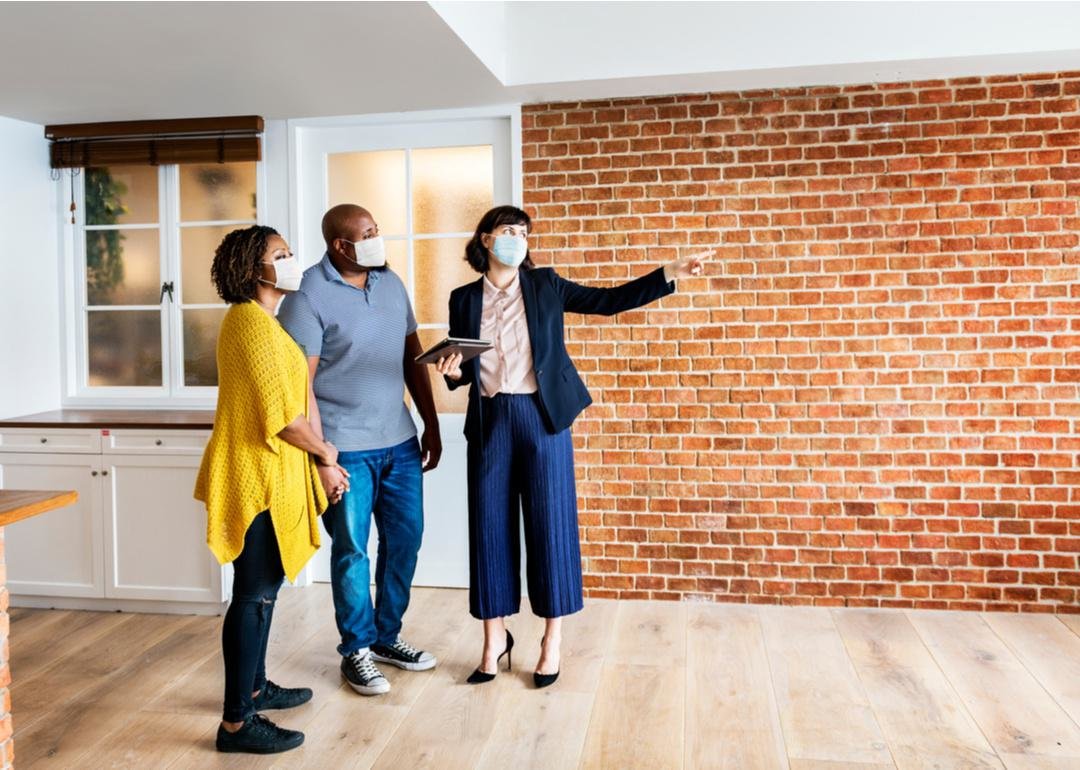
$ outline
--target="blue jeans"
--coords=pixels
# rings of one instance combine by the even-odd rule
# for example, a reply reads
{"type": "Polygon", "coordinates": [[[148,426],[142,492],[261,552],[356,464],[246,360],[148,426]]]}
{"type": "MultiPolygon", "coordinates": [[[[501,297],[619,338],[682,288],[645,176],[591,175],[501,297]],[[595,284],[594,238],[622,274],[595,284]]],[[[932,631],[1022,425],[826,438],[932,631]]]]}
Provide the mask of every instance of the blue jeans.
{"type": "Polygon", "coordinates": [[[350,489],[339,502],[330,506],[322,518],[331,539],[331,580],[336,620],[341,639],[338,652],[344,656],[375,644],[393,644],[401,629],[403,616],[407,608],[423,530],[422,468],[419,442],[415,437],[387,449],[340,452],[337,461],[350,473],[350,489]],[[375,575],[376,597],[373,607],[370,590],[371,575],[367,549],[372,517],[379,533],[375,575]]]}

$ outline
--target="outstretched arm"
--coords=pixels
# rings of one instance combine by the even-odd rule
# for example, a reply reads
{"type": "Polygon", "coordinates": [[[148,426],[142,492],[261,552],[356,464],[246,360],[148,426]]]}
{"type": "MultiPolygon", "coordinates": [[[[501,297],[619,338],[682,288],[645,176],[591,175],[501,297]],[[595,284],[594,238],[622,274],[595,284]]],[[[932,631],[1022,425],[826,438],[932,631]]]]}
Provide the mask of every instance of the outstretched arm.
{"type": "Polygon", "coordinates": [[[642,306],[673,292],[675,280],[701,274],[703,270],[704,259],[715,252],[707,251],[671,262],[663,267],[627,283],[609,288],[590,287],[581,285],[555,275],[556,287],[563,299],[564,310],[584,314],[611,315],[642,306]]]}

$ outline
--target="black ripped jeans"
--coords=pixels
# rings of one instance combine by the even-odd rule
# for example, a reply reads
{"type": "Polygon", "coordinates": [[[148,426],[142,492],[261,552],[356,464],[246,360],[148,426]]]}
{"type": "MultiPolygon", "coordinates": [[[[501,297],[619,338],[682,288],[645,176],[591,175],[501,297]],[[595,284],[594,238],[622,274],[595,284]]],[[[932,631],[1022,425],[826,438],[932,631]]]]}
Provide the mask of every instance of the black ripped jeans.
{"type": "Polygon", "coordinates": [[[225,677],[223,720],[227,722],[242,722],[255,712],[252,693],[261,690],[266,683],[265,660],[270,627],[276,598],[284,577],[280,554],[269,511],[263,511],[256,516],[246,533],[243,550],[234,562],[234,577],[231,602],[224,618],[222,637],[225,677]]]}

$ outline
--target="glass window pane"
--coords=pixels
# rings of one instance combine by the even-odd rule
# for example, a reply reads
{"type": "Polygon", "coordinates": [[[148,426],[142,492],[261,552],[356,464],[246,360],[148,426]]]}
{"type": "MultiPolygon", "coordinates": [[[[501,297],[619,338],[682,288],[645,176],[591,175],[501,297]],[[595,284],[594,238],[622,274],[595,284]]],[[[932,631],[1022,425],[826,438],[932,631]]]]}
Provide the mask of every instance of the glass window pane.
{"type": "Polygon", "coordinates": [[[215,251],[225,235],[237,228],[233,225],[181,227],[181,302],[185,304],[214,304],[222,302],[211,281],[211,267],[215,251]]]}
{"type": "Polygon", "coordinates": [[[87,225],[147,224],[158,223],[158,169],[150,166],[114,166],[105,168],[87,168],[84,172],[85,205],[84,220],[87,225]]]}
{"type": "Polygon", "coordinates": [[[180,206],[181,221],[254,221],[256,217],[256,162],[251,162],[216,164],[179,164],[180,206]]]}
{"type": "Polygon", "coordinates": [[[329,154],[327,158],[328,207],[346,203],[356,204],[368,210],[378,225],[382,235],[406,235],[406,177],[405,154],[404,150],[391,150],[329,154]]]}
{"type": "Polygon", "coordinates": [[[398,275],[408,290],[409,284],[408,261],[408,242],[405,240],[392,240],[385,242],[387,261],[390,269],[398,275]]]}
{"type": "Polygon", "coordinates": [[[161,323],[160,310],[146,311],[88,311],[88,340],[89,386],[162,386],[161,323]]]}
{"type": "Polygon", "coordinates": [[[494,176],[492,146],[486,146],[419,149],[412,151],[413,209],[413,229],[415,233],[428,234],[458,232],[473,232],[479,220],[493,205],[494,198],[493,189],[494,176]]]}
{"type": "MultiPolygon", "coordinates": [[[[437,411],[440,414],[464,414],[467,408],[468,388],[460,388],[451,392],[446,385],[441,375],[436,372],[433,366],[428,367],[432,383],[432,390],[437,411]]],[[[445,338],[449,332],[447,328],[418,330],[418,336],[422,346],[425,350],[445,338]]]]}
{"type": "Polygon", "coordinates": [[[415,310],[418,322],[422,324],[448,324],[448,302],[451,291],[461,285],[475,281],[480,276],[464,261],[464,248],[468,239],[461,238],[414,240],[415,272],[415,310]]]}
{"type": "Polygon", "coordinates": [[[216,347],[218,333],[226,308],[183,310],[184,382],[186,386],[217,386],[216,347]]]}
{"type": "Polygon", "coordinates": [[[150,229],[86,230],[86,264],[87,300],[89,305],[159,304],[161,283],[158,228],[150,229]]]}

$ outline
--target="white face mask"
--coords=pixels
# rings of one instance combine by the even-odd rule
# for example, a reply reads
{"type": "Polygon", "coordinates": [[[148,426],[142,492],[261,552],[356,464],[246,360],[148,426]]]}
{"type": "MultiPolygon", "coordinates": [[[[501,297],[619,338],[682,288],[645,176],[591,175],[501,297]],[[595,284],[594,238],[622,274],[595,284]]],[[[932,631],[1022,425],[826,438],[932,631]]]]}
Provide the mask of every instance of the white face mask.
{"type": "Polygon", "coordinates": [[[382,236],[377,236],[356,242],[348,242],[353,245],[356,257],[353,261],[359,266],[367,268],[377,268],[386,265],[385,246],[382,236]]]}
{"type": "Polygon", "coordinates": [[[265,283],[270,283],[281,291],[294,292],[299,289],[303,276],[303,270],[296,256],[290,256],[283,259],[270,262],[265,262],[261,264],[273,266],[276,278],[273,282],[260,278],[259,280],[265,283]]]}

